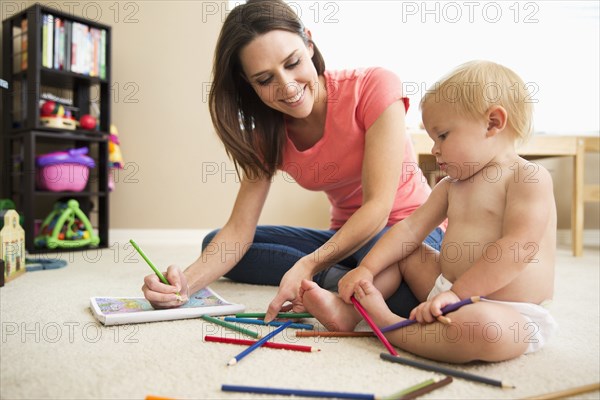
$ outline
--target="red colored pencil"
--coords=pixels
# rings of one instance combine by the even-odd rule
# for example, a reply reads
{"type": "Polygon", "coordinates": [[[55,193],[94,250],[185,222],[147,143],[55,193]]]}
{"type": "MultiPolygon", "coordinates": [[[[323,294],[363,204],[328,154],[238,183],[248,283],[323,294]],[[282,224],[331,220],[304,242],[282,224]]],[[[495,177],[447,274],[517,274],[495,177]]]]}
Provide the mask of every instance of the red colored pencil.
{"type": "MultiPolygon", "coordinates": [[[[309,346],[276,343],[271,342],[267,342],[262,346],[269,348],[291,350],[305,352],[317,352],[321,350],[309,346]]],[[[204,340],[210,342],[226,343],[230,344],[247,345],[252,345],[257,342],[253,340],[240,339],[228,338],[215,336],[205,335],[204,340]]]]}
{"type": "Polygon", "coordinates": [[[355,307],[361,315],[370,326],[373,331],[384,345],[387,349],[391,355],[397,356],[398,354],[371,318],[363,307],[353,295],[351,299],[355,307]]]}

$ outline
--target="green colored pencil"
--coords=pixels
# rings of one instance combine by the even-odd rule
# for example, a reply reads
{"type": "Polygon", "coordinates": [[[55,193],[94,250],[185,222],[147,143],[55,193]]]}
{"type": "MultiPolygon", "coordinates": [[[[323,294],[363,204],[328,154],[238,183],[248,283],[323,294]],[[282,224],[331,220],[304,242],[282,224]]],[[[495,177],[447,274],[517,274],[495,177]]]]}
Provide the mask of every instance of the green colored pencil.
{"type": "Polygon", "coordinates": [[[391,400],[398,399],[406,395],[423,388],[436,382],[433,378],[432,378],[404,389],[388,396],[382,397],[381,400],[391,400]]]}
{"type": "MultiPolygon", "coordinates": [[[[313,315],[309,313],[278,313],[276,318],[302,319],[300,318],[313,318],[313,315]]],[[[238,318],[264,318],[266,315],[266,313],[239,313],[234,315],[238,318]]]]}
{"type": "MultiPolygon", "coordinates": [[[[163,283],[167,285],[171,285],[170,283],[164,276],[161,272],[152,262],[141,249],[133,239],[130,239],[130,243],[134,248],[147,263],[152,269],[161,281],[163,283]]],[[[180,292],[176,292],[176,296],[178,296],[178,300],[181,301],[181,296],[180,292]]]]}
{"type": "Polygon", "coordinates": [[[261,336],[256,332],[243,328],[231,323],[226,322],[218,318],[215,318],[207,315],[203,315],[200,317],[206,321],[211,322],[224,327],[241,333],[250,336],[254,338],[260,338],[261,336]]]}

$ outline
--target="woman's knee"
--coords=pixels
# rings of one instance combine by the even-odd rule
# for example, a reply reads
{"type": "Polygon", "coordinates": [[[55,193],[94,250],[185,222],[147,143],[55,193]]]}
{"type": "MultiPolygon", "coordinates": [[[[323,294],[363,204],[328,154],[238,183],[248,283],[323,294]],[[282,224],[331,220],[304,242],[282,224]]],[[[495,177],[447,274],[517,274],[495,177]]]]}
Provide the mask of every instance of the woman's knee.
{"type": "Polygon", "coordinates": [[[202,244],[202,250],[205,250],[206,248],[212,240],[220,230],[221,229],[215,229],[207,234],[203,239],[202,244]]]}

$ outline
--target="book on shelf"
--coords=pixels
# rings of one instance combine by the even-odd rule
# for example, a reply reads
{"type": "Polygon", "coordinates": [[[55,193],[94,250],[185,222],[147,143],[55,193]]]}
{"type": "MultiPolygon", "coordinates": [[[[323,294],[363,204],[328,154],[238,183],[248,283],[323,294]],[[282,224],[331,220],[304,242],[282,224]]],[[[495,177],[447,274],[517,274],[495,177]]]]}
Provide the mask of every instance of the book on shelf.
{"type": "Polygon", "coordinates": [[[24,18],[21,22],[21,70],[27,70],[28,64],[28,51],[27,47],[28,41],[28,24],[27,19],[24,18]]]}

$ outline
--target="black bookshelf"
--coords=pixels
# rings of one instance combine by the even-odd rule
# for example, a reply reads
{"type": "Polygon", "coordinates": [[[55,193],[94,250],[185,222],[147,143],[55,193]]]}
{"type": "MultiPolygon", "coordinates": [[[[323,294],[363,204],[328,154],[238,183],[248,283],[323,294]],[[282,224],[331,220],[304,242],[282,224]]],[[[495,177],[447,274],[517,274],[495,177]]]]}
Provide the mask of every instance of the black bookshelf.
{"type": "Polygon", "coordinates": [[[2,92],[2,198],[10,198],[15,202],[18,212],[24,216],[24,227],[26,234],[26,250],[30,253],[46,253],[54,251],[68,251],[74,249],[36,247],[34,241],[36,220],[42,220],[52,211],[53,203],[60,199],[73,198],[82,203],[91,204],[88,217],[98,234],[101,248],[108,247],[109,213],[109,155],[111,55],[111,27],[47,7],[36,4],[5,19],[2,24],[2,69],[4,78],[10,87],[2,92]],[[54,192],[37,189],[35,179],[36,168],[35,159],[37,155],[86,146],[96,165],[91,171],[86,188],[79,192],[54,192]],[[92,113],[93,109],[98,115],[98,128],[93,131],[45,127],[40,118],[40,104],[46,100],[52,100],[68,109],[78,120],[82,115],[92,113]],[[93,56],[98,54],[97,46],[103,53],[101,59],[91,56],[87,63],[71,64],[75,50],[72,44],[75,28],[79,23],[95,34],[102,35],[102,41],[92,42],[93,56]],[[63,26],[64,36],[60,36],[62,41],[48,40],[48,15],[52,16],[55,28],[63,26]],[[62,56],[62,63],[56,62],[62,56]]]}

